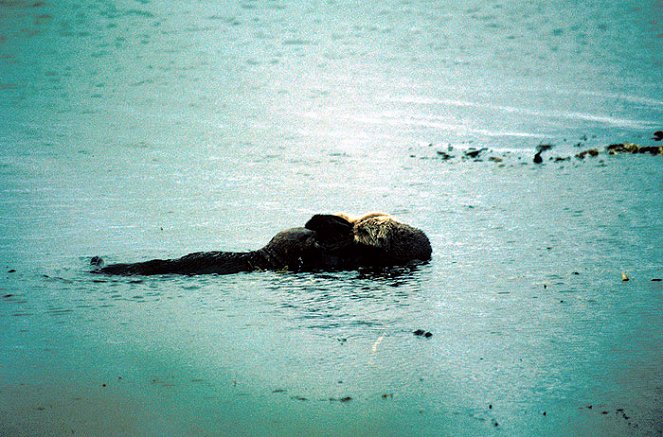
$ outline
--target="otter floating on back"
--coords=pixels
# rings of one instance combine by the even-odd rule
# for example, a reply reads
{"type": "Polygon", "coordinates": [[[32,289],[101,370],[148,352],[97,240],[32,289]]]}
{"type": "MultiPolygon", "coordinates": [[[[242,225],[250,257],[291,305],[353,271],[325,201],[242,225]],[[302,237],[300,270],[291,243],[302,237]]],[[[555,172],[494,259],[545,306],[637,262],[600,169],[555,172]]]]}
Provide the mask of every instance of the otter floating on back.
{"type": "Polygon", "coordinates": [[[256,270],[319,271],[352,270],[362,267],[376,267],[399,266],[430,260],[432,251],[429,240],[423,231],[401,222],[384,213],[370,213],[359,217],[352,217],[345,214],[315,215],[302,227],[284,230],[275,235],[268,244],[259,250],[247,252],[227,252],[217,251],[192,253],[181,258],[164,260],[158,259],[143,262],[115,264],[104,266],[102,258],[94,257],[91,263],[96,266],[94,273],[115,275],[202,274],[227,274],[256,270]]]}

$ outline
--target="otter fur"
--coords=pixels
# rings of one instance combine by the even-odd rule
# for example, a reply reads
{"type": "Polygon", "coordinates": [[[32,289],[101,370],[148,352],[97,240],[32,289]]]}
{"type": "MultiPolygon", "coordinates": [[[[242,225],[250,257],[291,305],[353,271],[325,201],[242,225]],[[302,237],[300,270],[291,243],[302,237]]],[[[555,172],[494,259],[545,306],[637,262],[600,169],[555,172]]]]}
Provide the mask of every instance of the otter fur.
{"type": "Polygon", "coordinates": [[[405,263],[412,260],[419,260],[426,261],[430,259],[432,251],[428,238],[422,231],[407,224],[398,221],[390,215],[382,212],[374,212],[356,217],[343,213],[328,216],[322,215],[316,215],[306,224],[307,228],[316,230],[315,221],[327,220],[348,223],[351,229],[352,241],[355,245],[373,247],[379,249],[385,257],[391,260],[395,265],[405,263]]]}
{"type": "Polygon", "coordinates": [[[303,227],[284,230],[276,234],[267,245],[260,249],[248,252],[196,252],[177,259],[157,259],[143,262],[113,264],[105,266],[99,256],[92,259],[95,273],[118,275],[192,274],[228,274],[240,272],[261,270],[318,271],[352,270],[364,267],[381,267],[405,265],[414,262],[424,262],[430,260],[432,251],[430,243],[423,231],[401,222],[384,213],[371,213],[358,217],[352,217],[346,214],[315,214],[303,227]]]}

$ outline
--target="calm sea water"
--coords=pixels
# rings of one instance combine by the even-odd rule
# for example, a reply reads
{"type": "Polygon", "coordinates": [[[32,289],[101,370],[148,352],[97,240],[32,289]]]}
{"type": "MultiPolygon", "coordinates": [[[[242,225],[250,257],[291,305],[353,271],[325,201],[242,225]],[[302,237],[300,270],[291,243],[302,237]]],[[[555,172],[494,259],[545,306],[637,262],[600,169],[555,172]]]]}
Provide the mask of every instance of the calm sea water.
{"type": "Polygon", "coordinates": [[[548,156],[569,156],[581,150],[627,140],[648,145],[653,131],[663,128],[663,5],[656,1],[608,2],[408,2],[264,2],[38,1],[0,0],[0,435],[106,434],[281,435],[614,435],[663,434],[663,284],[652,280],[663,277],[663,169],[661,157],[620,155],[531,165],[534,147],[545,142],[556,145],[548,156]],[[177,256],[200,250],[244,250],[258,248],[280,229],[301,225],[316,212],[384,210],[427,231],[435,251],[432,262],[413,271],[382,275],[253,273],[226,276],[102,278],[88,274],[91,255],[118,262],[177,256]],[[487,147],[502,163],[458,159],[468,147],[487,147]],[[430,340],[413,336],[415,328],[433,332],[430,340]],[[458,156],[444,162],[438,150],[458,156]]]}

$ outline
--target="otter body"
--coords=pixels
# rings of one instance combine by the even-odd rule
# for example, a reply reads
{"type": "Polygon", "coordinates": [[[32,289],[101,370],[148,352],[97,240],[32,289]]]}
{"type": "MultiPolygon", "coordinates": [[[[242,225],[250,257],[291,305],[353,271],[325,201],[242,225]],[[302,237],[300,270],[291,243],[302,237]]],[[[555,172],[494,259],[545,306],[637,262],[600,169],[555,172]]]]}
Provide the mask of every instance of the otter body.
{"type": "Polygon", "coordinates": [[[351,270],[363,267],[378,267],[404,265],[412,262],[429,260],[432,252],[429,240],[421,230],[397,221],[387,214],[372,213],[354,219],[344,214],[330,215],[315,215],[303,227],[284,230],[275,235],[266,246],[256,251],[242,252],[224,252],[218,251],[192,253],[181,258],[164,260],[158,259],[136,263],[125,263],[102,266],[102,261],[95,256],[96,273],[116,275],[199,274],[227,274],[259,270],[316,271],[351,270]]]}

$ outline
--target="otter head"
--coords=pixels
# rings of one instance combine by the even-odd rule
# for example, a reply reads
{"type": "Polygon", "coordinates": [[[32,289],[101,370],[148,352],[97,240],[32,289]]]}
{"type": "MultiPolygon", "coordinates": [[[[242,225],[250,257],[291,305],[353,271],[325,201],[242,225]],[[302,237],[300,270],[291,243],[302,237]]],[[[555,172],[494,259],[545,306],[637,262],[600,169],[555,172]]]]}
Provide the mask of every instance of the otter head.
{"type": "Polygon", "coordinates": [[[432,249],[429,240],[421,230],[398,221],[388,214],[380,212],[374,212],[358,217],[354,217],[344,213],[339,213],[331,215],[316,215],[306,224],[306,228],[316,231],[319,238],[325,247],[347,247],[352,243],[381,250],[386,259],[394,260],[398,262],[405,262],[413,260],[419,260],[426,261],[430,259],[432,249]]]}
{"type": "Polygon", "coordinates": [[[354,240],[358,243],[386,250],[390,249],[393,231],[397,223],[392,217],[384,213],[371,213],[353,220],[353,230],[354,240]]]}
{"type": "Polygon", "coordinates": [[[403,262],[415,260],[428,261],[431,257],[432,249],[428,238],[423,231],[404,223],[398,221],[387,213],[370,213],[360,217],[352,219],[354,242],[380,249],[393,260],[403,262]]]}

